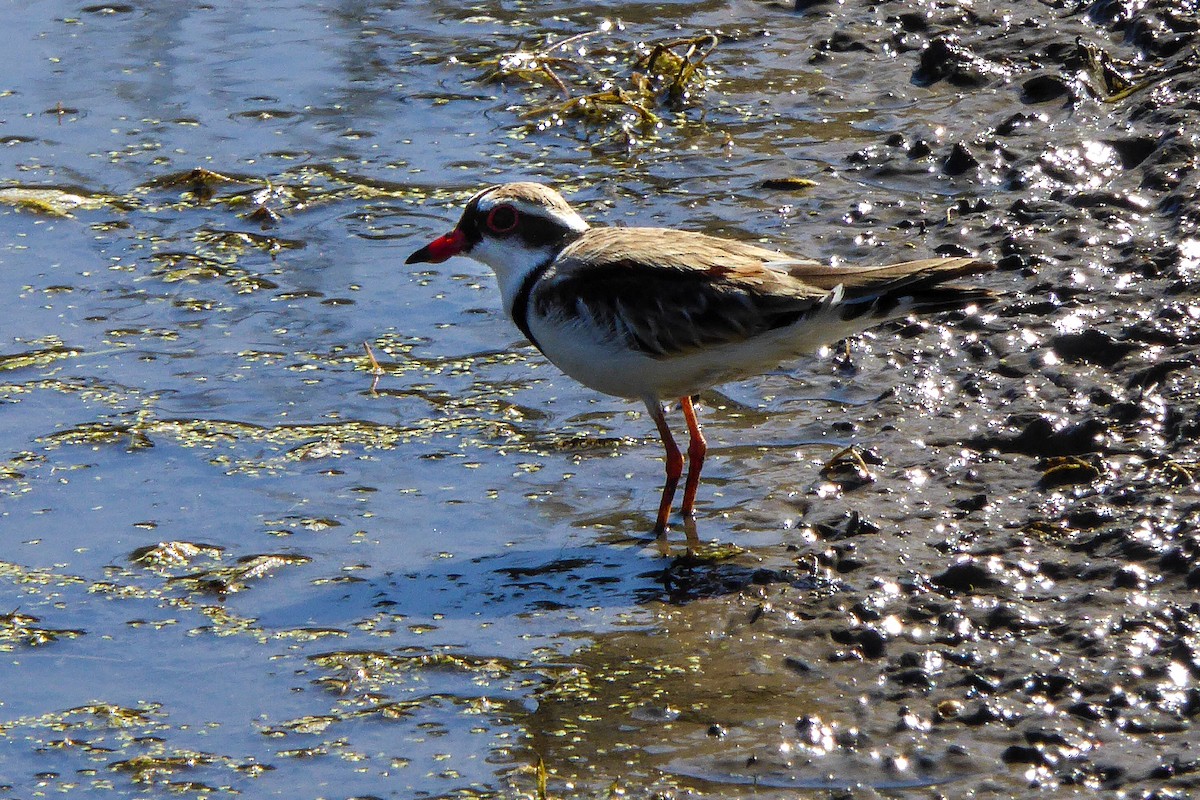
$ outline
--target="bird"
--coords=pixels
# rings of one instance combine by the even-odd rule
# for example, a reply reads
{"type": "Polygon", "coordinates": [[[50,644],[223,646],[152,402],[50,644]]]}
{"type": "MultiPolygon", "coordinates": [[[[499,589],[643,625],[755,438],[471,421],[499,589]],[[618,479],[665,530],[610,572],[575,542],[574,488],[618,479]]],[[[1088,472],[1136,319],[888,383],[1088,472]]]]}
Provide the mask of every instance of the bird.
{"type": "Polygon", "coordinates": [[[440,263],[454,256],[467,256],[490,267],[496,275],[504,311],[526,339],[565,374],[602,394],[643,401],[665,449],[665,477],[653,532],[664,541],[685,459],[669,428],[664,401],[679,401],[688,432],[688,470],[680,512],[686,524],[694,520],[696,497],[707,448],[693,399],[713,386],[770,371],[786,361],[848,337],[887,320],[921,314],[983,307],[998,298],[989,289],[945,283],[953,279],[988,271],[993,267],[971,257],[939,257],[868,266],[837,266],[740,241],[675,228],[590,226],[556,189],[536,182],[513,182],[486,187],[471,196],[454,228],[408,256],[405,264],[440,263]]]}

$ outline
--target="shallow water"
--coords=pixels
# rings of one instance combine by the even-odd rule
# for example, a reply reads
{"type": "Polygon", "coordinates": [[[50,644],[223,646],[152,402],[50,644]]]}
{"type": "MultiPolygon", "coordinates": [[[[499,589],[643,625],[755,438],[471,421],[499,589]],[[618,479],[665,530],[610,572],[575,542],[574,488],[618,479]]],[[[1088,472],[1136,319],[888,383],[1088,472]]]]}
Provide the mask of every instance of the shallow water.
{"type": "MultiPolygon", "coordinates": [[[[463,261],[418,273],[402,265],[405,254],[453,221],[455,203],[481,183],[519,175],[563,182],[629,215],[641,209],[622,199],[649,187],[674,186],[654,219],[721,228],[746,211],[711,189],[743,164],[720,156],[718,128],[698,119],[679,125],[664,144],[610,155],[571,135],[516,135],[521,90],[478,84],[482,68],[454,61],[494,56],[544,35],[583,32],[614,11],[561,5],[549,27],[532,27],[527,13],[497,15],[452,5],[268,4],[238,10],[38,3],[9,14],[0,172],[9,186],[70,193],[56,214],[34,207],[5,209],[0,296],[6,297],[3,451],[11,461],[3,504],[4,607],[24,616],[11,620],[0,696],[6,792],[105,790],[123,796],[151,788],[297,796],[440,794],[505,786],[514,768],[528,766],[529,715],[544,670],[600,632],[653,625],[660,567],[642,539],[660,471],[645,421],[619,402],[594,397],[542,364],[499,313],[490,275],[463,261]],[[175,178],[199,166],[236,178],[206,203],[175,178]],[[159,565],[133,560],[137,550],[161,542],[191,542],[208,548],[159,565]],[[362,342],[372,341],[388,369],[373,392],[362,342]],[[236,573],[240,558],[287,555],[248,578],[236,573]],[[267,228],[246,217],[259,202],[281,215],[267,228]],[[692,192],[706,200],[699,215],[688,209],[692,192]],[[613,174],[638,176],[611,192],[613,174]]],[[[659,16],[658,7],[619,8],[632,27],[659,16]]],[[[715,6],[696,30],[740,13],[715,6]]],[[[756,224],[782,225],[763,203],[756,224]]],[[[737,474],[717,464],[714,480],[737,474]]],[[[642,37],[671,30],[652,23],[642,37]]]]}
{"type": "MultiPolygon", "coordinates": [[[[825,458],[854,441],[891,453],[876,500],[885,525],[930,530],[979,464],[970,454],[946,464],[912,442],[999,424],[986,418],[966,422],[958,383],[974,371],[960,336],[1005,336],[982,324],[955,333],[936,323],[894,344],[874,334],[859,341],[850,367],[827,354],[703,397],[712,453],[701,491],[699,536],[747,549],[695,564],[664,560],[648,538],[662,469],[652,425],[634,405],[592,394],[548,366],[502,315],[490,273],[469,261],[405,267],[404,256],[453,224],[463,200],[483,184],[521,178],[560,184],[588,217],[611,223],[670,225],[769,241],[792,251],[851,260],[915,257],[972,236],[972,222],[925,237],[922,225],[873,225],[873,216],[948,219],[957,197],[1000,189],[930,168],[852,175],[846,158],[900,130],[946,144],[1012,112],[1001,89],[965,97],[950,86],[915,87],[909,60],[810,59],[812,32],[844,24],[753,2],[624,4],[262,3],[240,8],[38,2],[0,12],[8,34],[0,101],[0,283],[4,322],[0,353],[0,794],[18,798],[43,793],[410,797],[533,792],[539,756],[563,795],[623,781],[638,792],[666,785],[719,796],[757,781],[721,760],[776,750],[796,716],[855,717],[873,675],[777,667],[797,652],[788,636],[755,632],[759,616],[798,598],[837,595],[841,578],[805,569],[814,539],[798,523],[843,512],[841,493],[818,475],[825,458]],[[540,130],[523,114],[557,98],[549,84],[480,81],[499,55],[621,22],[585,41],[580,61],[602,71],[637,43],[718,32],[708,87],[631,142],[574,121],[540,130]],[[763,190],[763,177],[810,177],[818,185],[802,193],[763,190]],[[386,372],[375,382],[362,343],[370,342],[386,372]],[[196,167],[231,179],[197,184],[196,167]],[[712,724],[740,727],[726,740],[712,724]]],[[[973,773],[977,765],[906,771],[891,756],[970,739],[955,731],[935,741],[907,733],[856,761],[790,763],[772,786],[922,786],[973,773]]],[[[988,278],[996,289],[1020,286],[1011,273],[988,278]]]]}

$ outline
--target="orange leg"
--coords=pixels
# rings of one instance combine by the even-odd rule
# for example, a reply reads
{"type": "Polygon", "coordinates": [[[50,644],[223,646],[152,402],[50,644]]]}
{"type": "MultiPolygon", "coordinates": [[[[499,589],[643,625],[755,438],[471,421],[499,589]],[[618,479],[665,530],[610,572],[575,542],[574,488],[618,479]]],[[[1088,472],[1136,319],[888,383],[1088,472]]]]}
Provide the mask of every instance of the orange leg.
{"type": "Polygon", "coordinates": [[[662,538],[666,533],[674,495],[683,470],[683,456],[675,442],[665,418],[665,414],[661,404],[657,400],[647,401],[646,404],[659,432],[666,454],[666,478],[663,488],[654,533],[662,538]]]}
{"type": "Polygon", "coordinates": [[[707,446],[697,415],[690,397],[682,397],[680,401],[689,432],[689,444],[687,452],[689,464],[681,512],[685,518],[694,518],[694,503],[706,454],[707,446]]]}

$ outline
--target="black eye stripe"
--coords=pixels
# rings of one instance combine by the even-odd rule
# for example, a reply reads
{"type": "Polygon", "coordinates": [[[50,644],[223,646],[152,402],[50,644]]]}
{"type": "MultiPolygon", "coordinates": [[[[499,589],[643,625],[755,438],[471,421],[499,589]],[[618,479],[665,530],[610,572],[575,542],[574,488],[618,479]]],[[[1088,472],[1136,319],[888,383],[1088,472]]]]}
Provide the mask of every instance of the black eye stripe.
{"type": "Polygon", "coordinates": [[[560,221],[532,215],[525,215],[522,219],[518,234],[527,247],[538,248],[560,245],[573,240],[579,236],[580,232],[572,229],[560,221]]]}

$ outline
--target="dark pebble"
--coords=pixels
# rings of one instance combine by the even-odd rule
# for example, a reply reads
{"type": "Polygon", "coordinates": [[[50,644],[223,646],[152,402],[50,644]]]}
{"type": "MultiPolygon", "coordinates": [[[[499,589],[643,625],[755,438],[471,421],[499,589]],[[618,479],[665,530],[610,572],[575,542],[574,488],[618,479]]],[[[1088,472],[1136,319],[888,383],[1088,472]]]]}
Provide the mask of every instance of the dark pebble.
{"type": "Polygon", "coordinates": [[[975,561],[971,560],[957,563],[938,575],[932,577],[931,581],[934,585],[949,591],[961,593],[969,593],[980,588],[985,589],[997,585],[997,580],[985,568],[975,561]]]}
{"type": "Polygon", "coordinates": [[[1045,764],[1045,759],[1044,755],[1038,748],[1030,746],[1012,745],[1005,750],[1001,756],[1002,760],[1006,763],[1035,764],[1045,764]]]}
{"type": "Polygon", "coordinates": [[[1029,262],[1024,256],[1013,254],[1001,257],[996,263],[998,269],[1004,271],[1019,271],[1025,269],[1029,262]]]}
{"type": "MultiPolygon", "coordinates": [[[[815,531],[824,539],[828,541],[837,541],[862,535],[876,534],[881,530],[880,526],[873,522],[856,511],[850,511],[844,515],[825,521],[814,526],[815,531]]],[[[872,463],[864,454],[864,461],[872,463]]]]}
{"type": "Polygon", "coordinates": [[[1027,743],[1031,745],[1070,746],[1070,742],[1065,735],[1058,731],[1043,729],[1033,729],[1025,732],[1023,735],[1027,743]]]}
{"type": "Polygon", "coordinates": [[[950,176],[960,175],[978,166],[979,161],[964,143],[959,142],[952,146],[951,152],[943,164],[943,172],[950,176]]]}
{"type": "Polygon", "coordinates": [[[917,668],[910,668],[912,669],[900,670],[888,676],[890,680],[903,686],[922,688],[930,688],[936,684],[932,676],[924,670],[917,668]]]}
{"type": "Polygon", "coordinates": [[[1126,388],[1133,389],[1147,390],[1162,383],[1165,378],[1172,373],[1193,366],[1193,360],[1177,359],[1166,359],[1136,372],[1131,375],[1127,381],[1126,388]]]}
{"type": "Polygon", "coordinates": [[[863,653],[867,658],[876,659],[885,655],[887,647],[887,641],[885,636],[879,631],[873,628],[864,628],[858,637],[858,644],[863,653]]]}
{"type": "Polygon", "coordinates": [[[820,718],[814,715],[809,715],[796,718],[794,728],[797,733],[804,741],[817,742],[824,738],[826,727],[820,718]]]}
{"type": "Polygon", "coordinates": [[[1065,198],[1067,203],[1078,208],[1115,208],[1138,213],[1144,213],[1149,205],[1142,199],[1134,195],[1105,191],[1089,191],[1069,194],[1065,198]]]}
{"type": "Polygon", "coordinates": [[[987,504],[987,495],[983,493],[979,493],[967,498],[961,499],[954,502],[954,506],[960,510],[968,513],[983,509],[987,504]]]}
{"type": "Polygon", "coordinates": [[[1158,146],[1158,139],[1150,136],[1135,136],[1126,138],[1106,140],[1106,144],[1110,145],[1118,153],[1123,169],[1131,169],[1141,164],[1158,146]]]}
{"type": "Polygon", "coordinates": [[[1187,588],[1193,590],[1200,589],[1200,566],[1198,566],[1189,572],[1186,581],[1187,588]]]}
{"type": "Polygon", "coordinates": [[[1060,456],[1085,454],[1099,450],[1103,439],[1107,438],[1108,426],[1104,421],[1093,417],[1058,429],[1055,423],[1046,417],[1038,416],[1028,423],[1021,433],[1012,438],[986,437],[964,441],[966,445],[982,451],[990,449],[1036,456],[1060,456]]]}
{"type": "Polygon", "coordinates": [[[929,29],[929,18],[925,13],[915,12],[907,12],[899,15],[898,19],[903,29],[908,32],[921,32],[929,29]]]}
{"type": "Polygon", "coordinates": [[[978,672],[972,672],[962,681],[963,685],[983,694],[992,694],[998,691],[1001,687],[1001,683],[997,678],[978,672]]]}
{"type": "Polygon", "coordinates": [[[957,720],[966,725],[974,727],[991,723],[1002,719],[1002,715],[992,707],[986,704],[981,704],[978,708],[969,713],[959,715],[957,720]]]}
{"type": "Polygon", "coordinates": [[[1015,606],[1007,603],[1001,603],[989,611],[984,621],[984,625],[988,630],[995,631],[1003,629],[1019,632],[1038,628],[1042,625],[1036,617],[1032,617],[1015,606]]]}
{"type": "Polygon", "coordinates": [[[815,668],[808,662],[799,658],[789,656],[784,659],[784,667],[796,673],[804,674],[814,672],[815,668]]]}
{"type": "Polygon", "coordinates": [[[1053,699],[1057,698],[1075,685],[1072,679],[1064,675],[1039,673],[1028,676],[1022,684],[1023,691],[1029,695],[1038,695],[1053,699]]]}
{"type": "Polygon", "coordinates": [[[880,620],[883,615],[877,607],[864,601],[860,600],[850,607],[850,611],[856,619],[862,622],[868,622],[880,620]]]}
{"type": "Polygon", "coordinates": [[[1158,559],[1158,566],[1163,572],[1177,574],[1187,574],[1194,562],[1194,558],[1183,550],[1181,547],[1171,547],[1158,559]]]}
{"type": "Polygon", "coordinates": [[[869,741],[867,735],[862,731],[855,729],[847,729],[843,728],[835,732],[834,738],[838,746],[844,749],[852,749],[862,746],[869,741]]]}
{"type": "Polygon", "coordinates": [[[837,629],[829,631],[830,638],[839,644],[855,646],[864,658],[877,659],[886,654],[886,638],[877,630],[870,628],[860,628],[858,629],[837,629]]]}
{"type": "Polygon", "coordinates": [[[931,156],[933,151],[930,143],[923,139],[918,139],[910,146],[906,154],[911,159],[921,159],[931,156]]]}
{"type": "Polygon", "coordinates": [[[978,58],[953,33],[934,38],[920,53],[919,63],[912,76],[912,82],[919,86],[929,86],[942,80],[946,80],[956,86],[981,86],[987,83],[989,79],[987,66],[978,62],[978,58]]]}
{"type": "Polygon", "coordinates": [[[1044,74],[1035,76],[1025,81],[1022,87],[1022,102],[1036,104],[1050,101],[1069,96],[1073,94],[1067,84],[1058,76],[1044,74]]]}
{"type": "Polygon", "coordinates": [[[1080,702],[1067,707],[1067,712],[1073,716],[1093,721],[1099,721],[1105,717],[1101,710],[1096,704],[1087,702],[1080,702]]]}
{"type": "Polygon", "coordinates": [[[852,52],[856,51],[871,52],[872,50],[868,45],[856,39],[842,31],[837,31],[830,38],[819,41],[816,45],[816,49],[828,52],[852,52]]]}
{"type": "Polygon", "coordinates": [[[1099,330],[1093,329],[1079,333],[1061,334],[1051,339],[1051,347],[1060,358],[1070,362],[1083,362],[1096,364],[1107,367],[1113,366],[1129,354],[1138,349],[1138,345],[1116,339],[1111,335],[1099,330]]]}
{"type": "Polygon", "coordinates": [[[1111,508],[1103,507],[1078,508],[1067,515],[1066,520],[1069,527],[1081,530],[1089,530],[1097,528],[1110,522],[1114,519],[1114,514],[1111,508]]]}
{"type": "Polygon", "coordinates": [[[1148,584],[1146,573],[1142,570],[1134,566],[1126,566],[1116,571],[1113,578],[1113,587],[1119,589],[1145,589],[1148,584]]]}
{"type": "Polygon", "coordinates": [[[847,574],[863,568],[867,565],[867,561],[853,554],[853,548],[835,548],[836,557],[833,564],[834,570],[840,574],[847,574]]]}
{"type": "Polygon", "coordinates": [[[1009,136],[1020,130],[1031,128],[1036,123],[1041,121],[1037,115],[1025,113],[1014,113],[996,126],[994,130],[997,135],[1002,136],[1009,136]]]}

